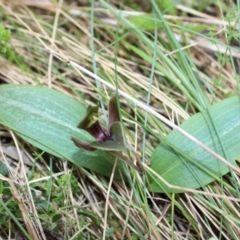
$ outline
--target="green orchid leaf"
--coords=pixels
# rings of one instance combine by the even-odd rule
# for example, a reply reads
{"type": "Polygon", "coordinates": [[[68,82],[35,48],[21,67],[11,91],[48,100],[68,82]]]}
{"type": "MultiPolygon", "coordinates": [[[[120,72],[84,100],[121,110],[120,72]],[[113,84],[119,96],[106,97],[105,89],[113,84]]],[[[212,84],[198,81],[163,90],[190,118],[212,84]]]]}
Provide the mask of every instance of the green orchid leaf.
{"type": "MultiPolygon", "coordinates": [[[[111,174],[115,158],[114,156],[107,152],[99,150],[92,152],[76,147],[71,139],[71,137],[78,139],[84,142],[91,142],[95,140],[89,133],[76,127],[80,120],[86,116],[86,108],[72,98],[54,90],[45,87],[24,85],[0,85],[0,122],[4,125],[12,130],[26,141],[40,149],[60,158],[68,160],[78,166],[93,170],[103,175],[108,176],[111,174]]],[[[93,114],[98,110],[91,110],[93,114]]],[[[120,164],[117,168],[121,169],[120,164]]],[[[115,176],[119,176],[117,172],[115,176]]]]}
{"type": "MultiPolygon", "coordinates": [[[[155,150],[151,157],[151,163],[150,167],[167,182],[173,185],[186,188],[195,189],[202,187],[215,180],[219,180],[220,177],[229,172],[229,167],[224,164],[174,129],[166,138],[155,150]]],[[[229,161],[232,165],[236,166],[236,160],[240,160],[240,101],[239,97],[232,97],[215,104],[209,108],[209,112],[199,113],[195,115],[183,123],[180,127],[229,161]]],[[[156,192],[166,192],[170,193],[175,192],[182,192],[173,188],[169,188],[166,184],[155,176],[149,174],[148,178],[150,183],[148,190],[156,192]]]]}
{"type": "Polygon", "coordinates": [[[126,146],[125,141],[123,128],[121,123],[119,122],[114,122],[110,129],[110,135],[106,141],[102,142],[95,141],[91,143],[90,142],[91,147],[98,149],[100,149],[110,151],[122,151],[126,150],[126,146]]]}

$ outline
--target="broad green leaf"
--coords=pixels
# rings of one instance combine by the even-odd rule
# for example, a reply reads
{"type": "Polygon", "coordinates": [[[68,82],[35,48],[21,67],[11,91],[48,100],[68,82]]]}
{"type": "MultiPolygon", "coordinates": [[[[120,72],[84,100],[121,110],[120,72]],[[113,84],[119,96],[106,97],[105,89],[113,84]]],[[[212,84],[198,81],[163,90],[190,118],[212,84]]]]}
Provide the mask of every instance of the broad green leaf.
{"type": "MultiPolygon", "coordinates": [[[[229,172],[229,168],[200,147],[175,130],[174,129],[166,138],[155,150],[151,157],[151,168],[170,184],[186,188],[195,189],[204,186],[209,183],[229,172]]],[[[240,101],[239,97],[231,97],[210,107],[209,110],[211,118],[207,112],[197,114],[192,117],[183,123],[180,127],[192,135],[219,154],[224,157],[234,165],[236,165],[235,161],[240,159],[240,101]]],[[[149,178],[150,183],[149,190],[156,192],[181,192],[174,189],[169,188],[161,181],[157,177],[153,176],[149,178]]]]}
{"type": "Polygon", "coordinates": [[[77,128],[77,124],[85,117],[86,111],[85,107],[72,98],[54,90],[39,86],[17,85],[0,85],[0,122],[4,125],[8,127],[25,140],[40,149],[60,158],[68,160],[78,166],[88,168],[108,177],[111,173],[115,157],[104,151],[99,150],[91,152],[81,149],[75,146],[70,137],[78,138],[85,142],[91,142],[95,140],[90,134],[83,130],[77,128]]]}

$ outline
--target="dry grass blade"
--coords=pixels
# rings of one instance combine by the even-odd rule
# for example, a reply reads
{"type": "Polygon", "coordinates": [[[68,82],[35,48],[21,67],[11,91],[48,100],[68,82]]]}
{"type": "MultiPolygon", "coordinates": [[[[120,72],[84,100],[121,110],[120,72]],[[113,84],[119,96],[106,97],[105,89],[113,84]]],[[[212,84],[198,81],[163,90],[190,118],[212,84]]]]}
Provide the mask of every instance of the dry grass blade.
{"type": "Polygon", "coordinates": [[[24,223],[31,239],[35,240],[39,240],[39,237],[37,233],[36,234],[36,230],[32,223],[31,219],[29,218],[28,211],[22,202],[22,199],[18,197],[19,194],[14,185],[11,181],[9,181],[10,187],[11,192],[15,200],[19,205],[20,212],[21,212],[24,223]]]}

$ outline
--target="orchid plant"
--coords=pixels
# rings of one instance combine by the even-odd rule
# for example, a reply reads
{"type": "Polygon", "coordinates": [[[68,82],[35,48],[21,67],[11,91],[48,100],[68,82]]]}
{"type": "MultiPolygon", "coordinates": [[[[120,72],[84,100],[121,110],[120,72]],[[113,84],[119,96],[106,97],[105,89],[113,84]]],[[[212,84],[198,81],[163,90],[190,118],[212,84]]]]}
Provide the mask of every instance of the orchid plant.
{"type": "Polygon", "coordinates": [[[124,132],[123,127],[120,121],[120,118],[116,94],[110,100],[109,104],[108,113],[108,126],[107,130],[104,130],[98,120],[98,111],[99,105],[93,106],[88,106],[86,115],[84,119],[79,123],[77,127],[86,131],[93,136],[96,140],[92,142],[88,143],[72,137],[72,140],[77,147],[82,148],[89,151],[94,151],[98,149],[109,151],[109,152],[118,157],[134,168],[138,171],[142,171],[130,161],[126,159],[122,159],[125,157],[118,151],[123,151],[127,149],[124,136],[124,132]]]}

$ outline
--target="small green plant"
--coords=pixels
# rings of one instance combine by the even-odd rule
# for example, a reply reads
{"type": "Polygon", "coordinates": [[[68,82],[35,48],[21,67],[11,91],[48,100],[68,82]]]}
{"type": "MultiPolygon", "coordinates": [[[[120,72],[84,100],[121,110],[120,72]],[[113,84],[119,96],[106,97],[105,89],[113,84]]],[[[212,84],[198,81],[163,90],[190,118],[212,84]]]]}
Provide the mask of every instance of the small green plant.
{"type": "Polygon", "coordinates": [[[25,71],[29,68],[28,67],[24,60],[22,56],[20,55],[12,48],[10,40],[11,40],[11,34],[10,30],[6,29],[3,25],[0,25],[0,55],[1,55],[8,60],[8,61],[13,63],[20,67],[23,71],[25,71]]]}
{"type": "Polygon", "coordinates": [[[0,24],[0,52],[1,54],[5,54],[9,51],[10,43],[10,37],[11,35],[10,30],[5,29],[3,25],[0,24]]]}

